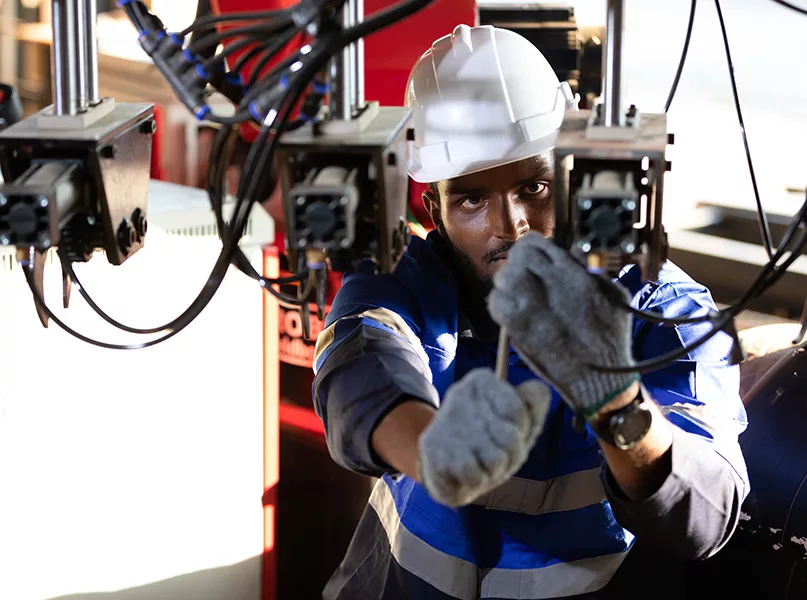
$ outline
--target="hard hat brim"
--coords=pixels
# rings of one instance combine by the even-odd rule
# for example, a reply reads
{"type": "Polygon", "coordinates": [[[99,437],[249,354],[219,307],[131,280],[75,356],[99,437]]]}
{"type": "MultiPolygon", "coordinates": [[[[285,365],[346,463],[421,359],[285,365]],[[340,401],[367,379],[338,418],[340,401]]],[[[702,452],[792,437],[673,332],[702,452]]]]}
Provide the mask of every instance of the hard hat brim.
{"type": "Polygon", "coordinates": [[[546,136],[520,144],[512,149],[503,156],[486,160],[472,160],[459,164],[454,163],[443,165],[437,168],[424,168],[419,165],[412,165],[410,160],[409,176],[417,183],[430,184],[441,181],[453,179],[510,164],[533,157],[553,149],[557,138],[557,131],[546,136]]]}

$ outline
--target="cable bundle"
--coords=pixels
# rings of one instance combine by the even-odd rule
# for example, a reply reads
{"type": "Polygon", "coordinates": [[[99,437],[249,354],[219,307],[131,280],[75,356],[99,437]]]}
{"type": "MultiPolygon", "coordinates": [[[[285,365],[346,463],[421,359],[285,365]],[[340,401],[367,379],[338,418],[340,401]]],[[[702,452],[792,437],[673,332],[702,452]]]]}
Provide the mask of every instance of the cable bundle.
{"type": "MultiPolygon", "coordinates": [[[[762,242],[769,260],[747,291],[728,308],[700,316],[688,316],[672,319],[665,319],[656,313],[637,310],[627,304],[607,286],[601,286],[614,303],[638,318],[648,322],[665,324],[670,326],[709,322],[713,328],[688,346],[656,358],[640,362],[631,366],[613,367],[591,366],[605,372],[648,372],[665,366],[689,354],[721,331],[727,331],[734,339],[735,351],[741,350],[734,322],[735,317],[779,280],[789,267],[803,252],[807,243],[807,198],[792,220],[775,251],[768,221],[762,205],[746,133],[723,14],[719,0],[715,0],[731,83],[735,107],[742,136],[756,203],[758,220],[762,242]]],[[[694,23],[697,0],[692,0],[684,45],[674,80],[663,111],[668,112],[674,98],[685,63],[694,23]]],[[[801,318],[801,331],[793,343],[800,344],[807,333],[807,298],[801,318]]],[[[780,0],[774,0],[779,4],[803,14],[807,11],[780,0]]],[[[742,352],[736,352],[735,363],[743,359],[742,352]]]]}
{"type": "Polygon", "coordinates": [[[60,254],[65,270],[93,309],[110,324],[130,333],[164,335],[141,344],[121,345],[92,340],[74,331],[53,314],[34,285],[32,260],[21,260],[26,278],[36,301],[56,324],[84,342],[110,349],[137,349],[155,345],[176,335],[198,316],[219,289],[230,264],[234,264],[287,306],[299,307],[306,313],[309,295],[319,274],[315,271],[301,271],[299,275],[278,279],[264,279],[253,268],[238,246],[254,204],[262,200],[261,192],[275,187],[276,176],[272,167],[274,155],[281,133],[313,118],[325,93],[322,74],[330,58],[352,43],[408,16],[429,4],[433,0],[406,0],[377,13],[349,29],[342,29],[336,18],[344,0],[332,2],[305,0],[285,10],[201,17],[180,33],[168,33],[159,19],[139,0],[121,0],[119,4],[137,29],[141,45],[167,79],[178,99],[198,118],[223,125],[212,148],[208,188],[212,207],[215,213],[223,248],[204,287],[189,308],[174,320],[161,326],[143,329],[128,327],[112,319],[95,304],[78,281],[68,261],[60,254]],[[250,148],[239,182],[235,209],[230,222],[226,224],[222,212],[224,182],[235,126],[253,120],[261,126],[260,133],[250,148]],[[208,86],[220,87],[237,106],[233,117],[217,116],[206,103],[208,86]],[[260,72],[300,33],[307,33],[312,41],[277,63],[266,75],[260,72]],[[275,285],[304,281],[296,299],[275,289],[275,285]],[[204,35],[190,44],[192,34],[212,30],[224,23],[240,23],[225,31],[204,35]],[[258,56],[259,60],[250,78],[243,84],[242,73],[250,59],[258,56]],[[255,45],[228,70],[225,63],[229,55],[255,45]],[[290,120],[307,89],[312,100],[304,102],[297,122],[290,120]],[[215,50],[223,40],[237,38],[235,42],[220,53],[215,50]]]}
{"type": "MultiPolygon", "coordinates": [[[[302,308],[307,322],[308,297],[320,273],[305,271],[302,263],[299,275],[280,279],[266,279],[257,273],[238,247],[252,207],[277,183],[272,161],[281,133],[315,119],[327,90],[323,75],[329,59],[350,44],[427,6],[433,0],[406,0],[376,14],[357,25],[343,31],[336,17],[345,0],[324,1],[304,0],[289,9],[200,17],[180,33],[170,33],[140,0],[121,0],[119,4],[137,29],[141,45],[170,83],[178,99],[198,118],[221,125],[212,148],[207,186],[223,245],[222,251],[203,290],[182,316],[158,328],[138,329],[125,326],[107,316],[91,299],[77,279],[68,260],[60,253],[64,268],[90,306],[108,322],[125,331],[140,334],[166,333],[161,337],[139,345],[115,345],[91,340],[66,327],[45,305],[33,282],[32,263],[24,261],[26,277],[36,300],[56,323],[83,341],[108,348],[129,349],[152,346],[175,335],[196,318],[216,293],[231,263],[251,277],[286,306],[302,308]],[[251,145],[238,186],[236,207],[230,223],[225,222],[222,212],[225,176],[236,137],[236,126],[253,120],[262,127],[256,141],[251,145]],[[210,86],[220,91],[237,106],[234,116],[216,115],[206,102],[210,86]],[[263,70],[299,34],[307,34],[310,41],[262,75],[263,70]],[[301,287],[296,298],[280,292],[274,285],[297,282],[301,287]],[[239,50],[247,50],[228,70],[227,59],[239,50]],[[258,60],[249,78],[245,76],[245,68],[253,58],[258,60]],[[290,120],[307,89],[307,96],[295,121],[290,120]],[[224,40],[234,40],[225,50],[217,51],[224,40]],[[226,24],[233,26],[219,32],[218,27],[226,24]]],[[[645,321],[670,325],[710,322],[714,328],[686,348],[636,365],[612,368],[594,367],[606,371],[651,371],[683,357],[724,329],[736,336],[732,321],[748,304],[772,287],[804,250],[807,240],[807,199],[796,214],[775,252],[767,220],[761,203],[745,131],[720,1],[716,1],[737,112],[754,189],[763,243],[770,259],[746,293],[727,309],[700,316],[665,319],[656,313],[639,311],[614,298],[622,307],[645,321]]],[[[681,59],[664,109],[668,112],[682,73],[693,28],[696,0],[692,0],[688,27],[681,59]]],[[[807,328],[807,302],[800,332],[798,343],[807,328]]],[[[804,14],[803,10],[781,0],[773,1],[804,14]]]]}

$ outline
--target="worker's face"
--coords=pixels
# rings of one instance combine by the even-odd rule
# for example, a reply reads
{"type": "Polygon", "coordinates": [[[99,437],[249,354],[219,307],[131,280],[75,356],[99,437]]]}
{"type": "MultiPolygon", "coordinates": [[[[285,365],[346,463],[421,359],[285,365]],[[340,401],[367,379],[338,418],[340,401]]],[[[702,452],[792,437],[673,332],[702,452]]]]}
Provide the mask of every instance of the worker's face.
{"type": "Polygon", "coordinates": [[[497,270],[503,265],[513,244],[529,231],[536,231],[547,237],[551,235],[554,223],[554,212],[552,193],[554,170],[552,152],[517,162],[438,183],[435,190],[424,192],[424,202],[438,231],[447,238],[484,284],[488,284],[497,270]]]}

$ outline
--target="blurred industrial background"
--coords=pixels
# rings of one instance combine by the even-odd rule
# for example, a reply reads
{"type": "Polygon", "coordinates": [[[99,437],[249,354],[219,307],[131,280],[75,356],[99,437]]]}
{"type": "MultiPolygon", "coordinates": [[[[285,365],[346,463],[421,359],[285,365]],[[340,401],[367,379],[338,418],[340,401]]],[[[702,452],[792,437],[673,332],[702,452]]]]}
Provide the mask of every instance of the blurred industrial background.
{"type": "MultiPolygon", "coordinates": [[[[125,355],[84,346],[55,329],[40,328],[27,291],[9,256],[0,255],[0,538],[0,600],[289,599],[314,599],[343,555],[373,482],[333,465],[325,447],[321,423],[310,407],[312,340],[304,339],[298,314],[278,308],[254,283],[228,276],[223,293],[187,332],[162,346],[125,355]]],[[[155,102],[158,125],[151,168],[153,197],[163,202],[151,218],[150,245],[123,271],[92,263],[79,271],[102,303],[147,325],[178,313],[202,283],[218,248],[203,190],[212,135],[179,102],[137,42],[137,33],[113,0],[98,0],[100,93],[123,102],[155,102]]],[[[664,220],[669,232],[670,258],[711,290],[719,304],[734,301],[767,259],[759,240],[753,194],[714,3],[700,2],[686,67],[669,115],[671,172],[666,179],[664,220]]],[[[735,0],[724,7],[745,123],[762,201],[777,240],[804,199],[807,173],[807,72],[803,43],[806,20],[767,0],[735,0]]],[[[511,28],[526,36],[546,54],[556,71],[590,102],[599,94],[604,0],[560,3],[440,0],[423,14],[367,39],[367,99],[400,106],[408,69],[430,41],[465,21],[511,28]]],[[[799,589],[807,594],[807,543],[789,543],[792,561],[777,563],[748,558],[746,534],[776,550],[784,529],[807,523],[807,489],[802,491],[804,463],[784,465],[778,455],[807,456],[804,441],[784,425],[803,424],[807,411],[800,405],[783,413],[759,413],[759,428],[748,433],[763,459],[779,466],[781,478],[768,484],[771,496],[754,498],[768,518],[787,513],[785,528],[753,520],[733,558],[734,564],[781,572],[781,587],[766,597],[795,599],[799,589]]],[[[689,2],[627,1],[624,68],[628,102],[661,113],[677,68],[689,14],[689,2]]],[[[50,1],[0,0],[0,81],[17,87],[26,116],[52,103],[50,1]]],[[[743,330],[776,323],[780,329],[747,337],[752,357],[781,352],[797,327],[807,289],[807,257],[802,257],[739,324],[743,330]]],[[[270,198],[266,223],[253,223],[250,260],[265,271],[284,272],[282,215],[270,198]]],[[[197,15],[197,0],[153,0],[147,3],[171,30],[181,29],[197,15]]],[[[291,5],[288,1],[211,0],[212,9],[226,12],[291,5]]],[[[801,384],[807,375],[803,358],[787,372],[803,373],[802,380],[763,384],[756,392],[776,398],[801,384]]],[[[65,315],[77,326],[104,336],[112,330],[91,324],[90,311],[80,301],[65,315]]],[[[55,298],[61,285],[55,265],[46,281],[55,298]]],[[[367,14],[393,2],[364,0],[367,14]]],[[[412,212],[426,225],[412,185],[412,212]]]]}

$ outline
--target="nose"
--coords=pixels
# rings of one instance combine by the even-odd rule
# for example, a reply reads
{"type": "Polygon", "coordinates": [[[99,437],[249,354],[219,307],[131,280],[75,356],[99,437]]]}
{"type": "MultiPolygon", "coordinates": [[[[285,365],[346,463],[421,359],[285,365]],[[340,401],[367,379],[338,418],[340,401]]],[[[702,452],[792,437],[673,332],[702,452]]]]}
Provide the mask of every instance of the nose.
{"type": "Polygon", "coordinates": [[[521,203],[514,199],[507,196],[499,196],[493,202],[489,202],[489,207],[488,216],[490,223],[493,236],[503,241],[514,242],[529,231],[529,226],[526,213],[521,203]]]}

